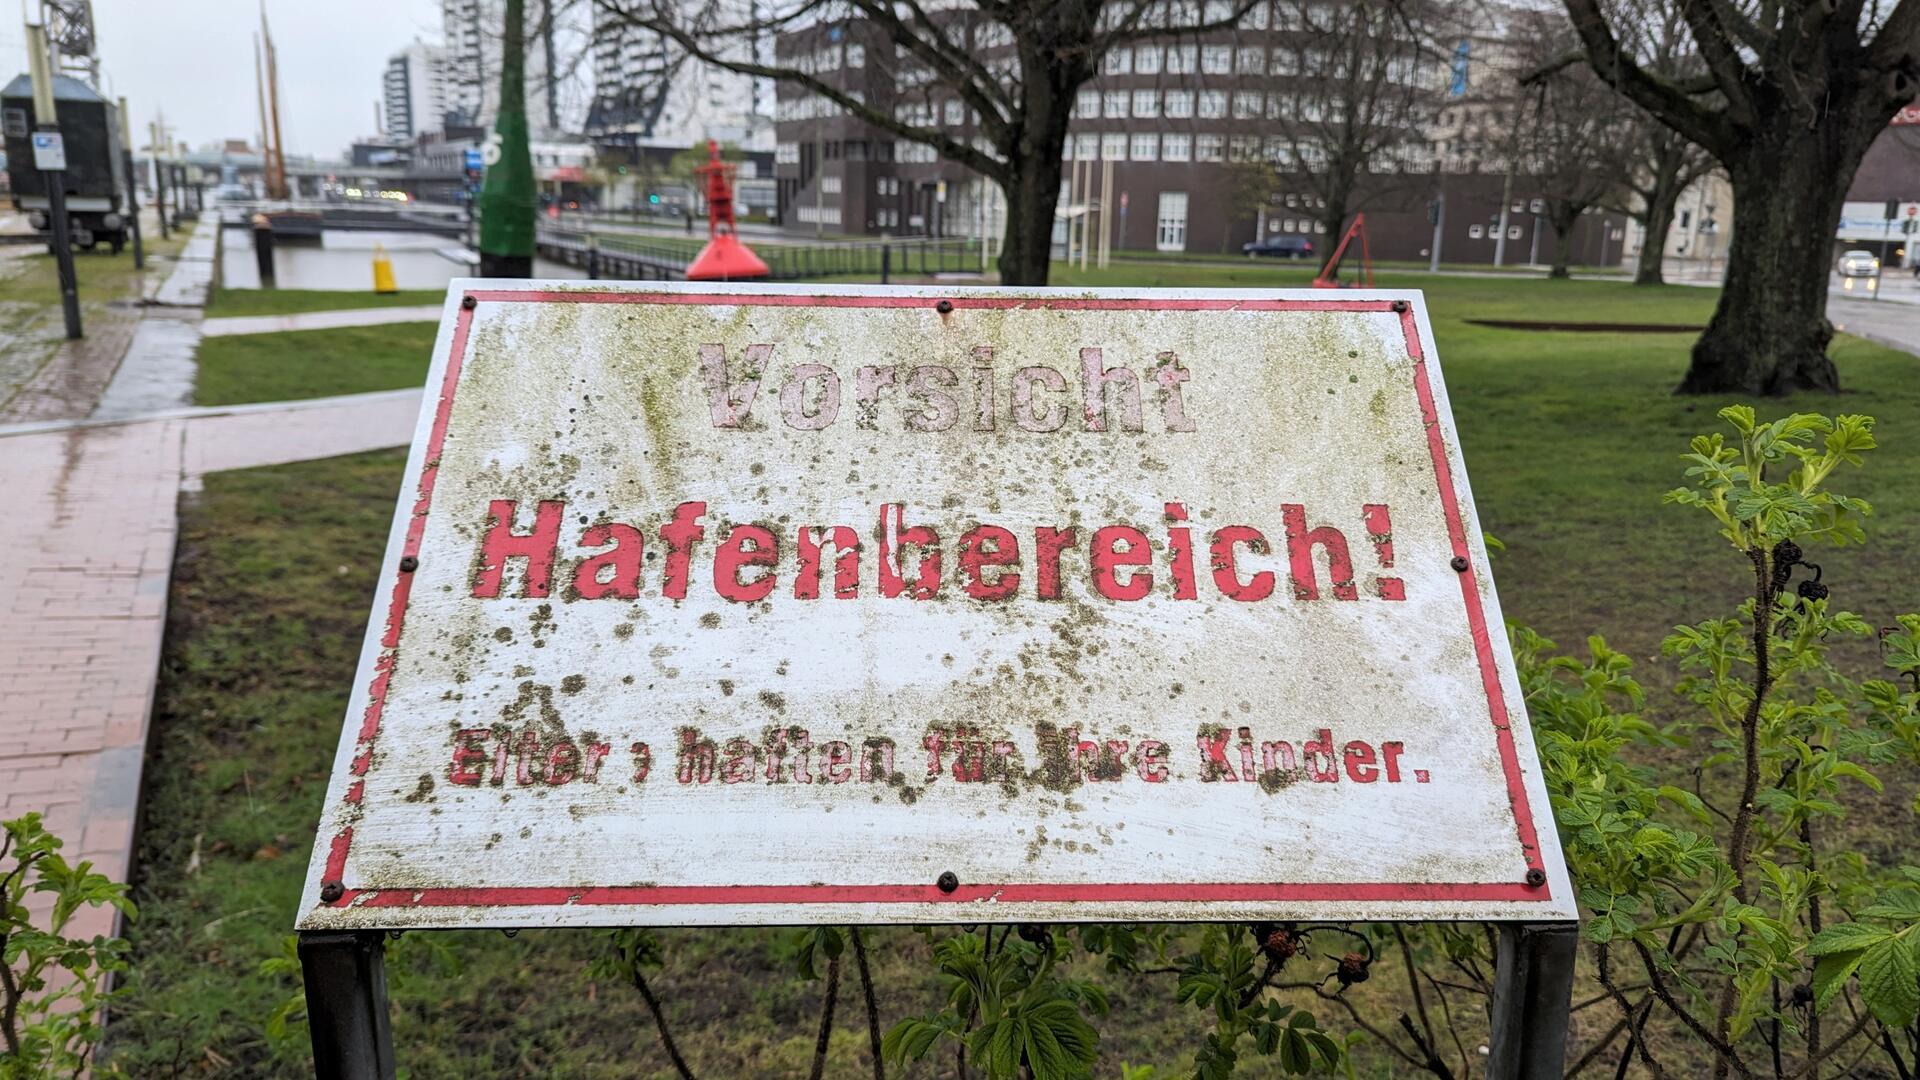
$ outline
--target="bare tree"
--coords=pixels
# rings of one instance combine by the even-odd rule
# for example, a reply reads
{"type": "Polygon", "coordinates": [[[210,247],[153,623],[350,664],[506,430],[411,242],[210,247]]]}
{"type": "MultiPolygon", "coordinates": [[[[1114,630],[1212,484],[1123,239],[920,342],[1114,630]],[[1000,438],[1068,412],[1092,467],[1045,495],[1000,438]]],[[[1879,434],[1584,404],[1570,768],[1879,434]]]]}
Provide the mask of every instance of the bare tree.
{"type": "Polygon", "coordinates": [[[994,182],[1005,195],[1008,214],[998,269],[1005,284],[1045,284],[1064,148],[1077,90],[1096,75],[1107,51],[1138,40],[1230,29],[1260,0],[1166,3],[1149,0],[980,0],[938,8],[913,0],[798,0],[756,5],[751,14],[725,12],[712,5],[701,17],[689,19],[686,5],[670,0],[592,0],[604,14],[662,34],[699,60],[745,74],[775,79],[803,89],[874,128],[928,148],[994,182]],[[869,60],[896,64],[910,91],[932,100],[958,102],[968,121],[956,126],[940,122],[945,110],[897,109],[894,89],[870,95],[831,73],[742,52],[738,44],[813,25],[854,25],[891,47],[869,60]]]}
{"type": "MultiPolygon", "coordinates": [[[[1717,167],[1711,154],[1652,115],[1637,107],[1631,122],[1637,150],[1630,158],[1621,183],[1631,197],[1620,201],[1619,208],[1633,217],[1642,227],[1645,239],[1634,282],[1640,285],[1664,284],[1662,261],[1680,197],[1690,187],[1717,167]]],[[[1647,58],[1647,67],[1668,79],[1704,76],[1705,69],[1693,47],[1680,9],[1682,0],[1658,0],[1645,11],[1646,17],[1621,27],[1621,33],[1638,33],[1632,52],[1647,58]]]]}
{"type": "Polygon", "coordinates": [[[1839,390],[1839,374],[1825,351],[1834,330],[1825,316],[1831,251],[1846,191],[1867,148],[1899,108],[1911,102],[1920,88],[1920,0],[1824,0],[1794,4],[1772,0],[1674,0],[1706,73],[1700,78],[1664,72],[1637,43],[1633,28],[1644,25],[1652,0],[1563,0],[1588,62],[1598,75],[1678,134],[1708,150],[1727,169],[1738,215],[1725,286],[1708,329],[1696,343],[1680,392],[1782,394],[1804,389],[1839,390]]]}
{"type": "Polygon", "coordinates": [[[1516,19],[1517,37],[1538,54],[1535,62],[1521,65],[1528,71],[1520,79],[1522,96],[1531,98],[1520,133],[1520,164],[1537,185],[1547,220],[1556,235],[1549,278],[1569,277],[1573,232],[1581,216],[1596,207],[1619,201],[1624,177],[1636,170],[1637,134],[1632,107],[1584,67],[1552,64],[1551,57],[1564,54],[1570,45],[1564,30],[1542,13],[1528,13],[1516,19]]]}
{"type": "Polygon", "coordinates": [[[1285,77],[1283,92],[1270,99],[1267,120],[1278,131],[1284,150],[1278,165],[1313,194],[1319,222],[1334,243],[1367,197],[1392,186],[1392,179],[1417,168],[1418,183],[1427,183],[1425,128],[1439,97],[1433,82],[1439,72],[1437,53],[1428,42],[1437,29],[1434,5],[1400,0],[1282,0],[1277,6],[1278,29],[1297,30],[1292,44],[1276,49],[1274,75],[1285,77]]]}

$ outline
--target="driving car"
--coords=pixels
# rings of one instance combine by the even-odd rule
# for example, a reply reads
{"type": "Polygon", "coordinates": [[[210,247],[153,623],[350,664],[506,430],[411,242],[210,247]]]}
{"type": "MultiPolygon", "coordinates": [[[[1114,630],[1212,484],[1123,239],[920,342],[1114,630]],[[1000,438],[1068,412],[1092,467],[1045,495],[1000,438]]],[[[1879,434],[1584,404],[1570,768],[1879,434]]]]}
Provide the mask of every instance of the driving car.
{"type": "Polygon", "coordinates": [[[1313,244],[1309,238],[1293,235],[1274,235],[1242,245],[1243,251],[1249,258],[1270,257],[1301,259],[1310,257],[1313,253],[1313,244]]]}
{"type": "Polygon", "coordinates": [[[1877,275],[1880,269],[1880,261],[1869,251],[1856,249],[1845,252],[1838,261],[1838,272],[1844,277],[1871,277],[1877,275]]]}

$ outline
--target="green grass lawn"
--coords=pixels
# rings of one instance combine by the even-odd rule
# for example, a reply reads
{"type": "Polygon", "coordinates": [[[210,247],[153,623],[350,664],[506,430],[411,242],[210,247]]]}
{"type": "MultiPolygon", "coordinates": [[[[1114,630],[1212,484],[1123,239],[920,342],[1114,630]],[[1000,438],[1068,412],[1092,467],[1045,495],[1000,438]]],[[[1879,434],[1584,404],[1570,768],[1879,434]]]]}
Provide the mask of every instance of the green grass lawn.
{"type": "Polygon", "coordinates": [[[283,289],[238,289],[216,288],[206,309],[208,318],[243,316],[281,315],[323,311],[441,304],[446,295],[445,289],[404,290],[384,294],[362,291],[283,289]]]}
{"type": "Polygon", "coordinates": [[[423,322],[204,338],[198,349],[194,402],[199,405],[218,405],[311,398],[419,386],[425,378],[438,324],[423,322]]]}
{"type": "MultiPolygon", "coordinates": [[[[135,1076],[168,1075],[178,1061],[194,1076],[303,1076],[302,1046],[274,1050],[262,1033],[266,1018],[298,981],[257,971],[291,926],[404,458],[395,451],[214,476],[185,504],[147,782],[147,813],[137,858],[136,970],[129,999],[114,1015],[107,1063],[135,1076]]],[[[1720,400],[1672,397],[1691,341],[1687,335],[1530,333],[1471,326],[1466,318],[1576,318],[1584,321],[1702,322],[1715,294],[1692,288],[1382,275],[1386,287],[1425,287],[1480,516],[1508,547],[1495,566],[1505,613],[1571,645],[1598,631],[1637,658],[1659,711],[1674,674],[1654,658],[1659,640],[1672,624],[1723,614],[1745,586],[1744,565],[1697,512],[1661,505],[1660,493],[1678,484],[1688,436],[1717,429],[1720,400]]],[[[589,984],[583,972],[595,940],[583,932],[411,935],[394,965],[394,1036],[412,1076],[668,1077],[645,1010],[628,986],[589,984]],[[457,968],[435,962],[429,943],[448,942],[457,968]]],[[[664,967],[652,977],[696,1072],[714,1077],[802,1074],[811,1045],[821,985],[797,981],[780,951],[778,930],[669,932],[664,967]]],[[[1869,548],[1816,553],[1837,600],[1879,626],[1917,605],[1910,574],[1920,551],[1920,358],[1843,338],[1834,348],[1847,394],[1758,403],[1767,416],[1796,409],[1874,413],[1883,447],[1839,489],[1876,503],[1869,548]]],[[[1182,1074],[1206,1018],[1173,1004],[1172,979],[1120,984],[1096,1076],[1117,1077],[1122,1059],[1182,1074]]],[[[885,1025],[935,999],[918,934],[877,930],[872,945],[885,1025]]],[[[1060,284],[1285,285],[1278,268],[1127,267],[1093,275],[1063,274],[1060,284]]],[[[828,1074],[865,1074],[863,1019],[848,972],[828,1074]]],[[[1855,820],[1845,842],[1872,853],[1912,846],[1907,820],[1855,820]]],[[[296,335],[263,335],[255,359],[270,362],[296,335]]],[[[1361,1050],[1361,1075],[1387,1076],[1381,1054],[1361,1050]]],[[[1271,1061],[1246,1056],[1240,1076],[1269,1077],[1271,1061]]],[[[431,329],[420,327],[411,374],[417,383],[431,329]]],[[[1608,1020],[1597,1008],[1575,1018],[1577,1034],[1608,1020]]],[[[951,1075],[950,1059],[903,1076],[951,1075]]],[[[1356,993],[1395,995],[1377,979],[1356,993]]]]}

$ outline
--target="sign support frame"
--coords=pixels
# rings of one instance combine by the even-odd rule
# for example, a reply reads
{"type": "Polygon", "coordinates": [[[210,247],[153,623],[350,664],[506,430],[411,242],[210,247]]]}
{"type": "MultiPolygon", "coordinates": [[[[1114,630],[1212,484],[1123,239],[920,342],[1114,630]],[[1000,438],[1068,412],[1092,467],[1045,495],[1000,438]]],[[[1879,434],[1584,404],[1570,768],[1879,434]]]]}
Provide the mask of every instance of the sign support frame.
{"type": "MultiPolygon", "coordinates": [[[[1488,1080],[1560,1080],[1564,1067],[1579,930],[1577,921],[1525,922],[1498,922],[1494,987],[1489,1011],[1491,1023],[1487,1069],[1488,1080]]],[[[384,963],[385,934],[379,931],[299,931],[297,949],[302,967],[316,1080],[394,1080],[396,1073],[384,963]]]]}
{"type": "Polygon", "coordinates": [[[384,960],[384,933],[377,931],[303,931],[298,934],[297,951],[301,964],[317,1080],[393,1080],[397,1070],[392,1041],[384,960]]]}
{"type": "MultiPolygon", "coordinates": [[[[1571,898],[1547,911],[1518,910],[1473,920],[1492,924],[1496,931],[1488,1076],[1506,1080],[1560,1077],[1565,1056],[1572,984],[1579,941],[1577,909],[1571,898]]],[[[299,950],[309,1007],[317,1076],[369,1080],[392,1077],[395,1066],[388,1026],[381,929],[307,929],[299,931],[299,950]]],[[[1378,303],[1401,315],[1410,349],[1420,361],[1418,341],[1431,348],[1423,315],[1389,291],[1380,300],[1286,299],[1286,303],[1337,304],[1378,303]]],[[[324,874],[317,868],[308,901],[328,905],[351,903],[359,886],[344,886],[338,868],[329,864],[324,874]]],[[[1366,918],[1366,906],[1347,904],[1318,920],[1328,922],[1369,921],[1417,924],[1428,920],[1416,911],[1366,918]]],[[[460,281],[448,297],[448,319],[459,320],[481,302],[503,299],[460,281]]],[[[903,292],[945,316],[953,313],[959,305],[936,288],[903,292]]],[[[422,566],[413,547],[401,547],[396,538],[388,556],[398,556],[387,576],[412,574],[422,566]]],[[[465,320],[443,326],[438,366],[463,347],[449,343],[465,340],[465,320]]],[[[642,908],[596,923],[574,920],[574,925],[641,925],[658,921],[642,908]]],[[[1462,575],[1470,569],[1469,554],[1456,538],[1451,570],[1462,575]]],[[[503,929],[537,923],[523,912],[493,926],[503,929]]],[[[872,916],[854,912],[830,921],[870,925],[872,916]]],[[[1530,867],[1525,884],[1536,888],[1548,878],[1541,868],[1530,867]]],[[[1003,918],[989,922],[1045,925],[1059,919],[1003,918]]],[[[1545,824],[1539,844],[1554,850],[1552,824],[1545,824]]],[[[427,450],[424,459],[416,442],[415,458],[434,461],[438,475],[438,450],[427,450]]],[[[1235,925],[1246,916],[1207,919],[1194,920],[1235,925]]],[[[952,874],[943,874],[938,889],[953,893],[952,874]]],[[[698,293],[698,288],[668,286],[664,291],[698,293]]],[[[1145,921],[1110,915],[1093,921],[1145,921]]],[[[1198,300],[1183,295],[1184,304],[1215,302],[1220,298],[1198,300]]],[[[448,388],[441,406],[450,412],[453,398],[448,388]]],[[[344,866],[345,839],[335,848],[344,866]]],[[[427,512],[424,502],[413,513],[422,520],[427,512]]],[[[404,886],[385,890],[398,896],[409,891],[404,886]]],[[[1248,883],[1258,889],[1273,885],[1270,881],[1248,883]]],[[[768,293],[799,292],[774,286],[768,293]]],[[[450,369],[449,380],[457,377],[457,365],[450,369]]],[[[410,505],[402,494],[402,513],[410,505]]],[[[1149,871],[1143,878],[1161,878],[1149,871]]],[[[571,907],[580,897],[564,901],[571,907]]],[[[434,891],[422,884],[417,891],[434,891]]]]}

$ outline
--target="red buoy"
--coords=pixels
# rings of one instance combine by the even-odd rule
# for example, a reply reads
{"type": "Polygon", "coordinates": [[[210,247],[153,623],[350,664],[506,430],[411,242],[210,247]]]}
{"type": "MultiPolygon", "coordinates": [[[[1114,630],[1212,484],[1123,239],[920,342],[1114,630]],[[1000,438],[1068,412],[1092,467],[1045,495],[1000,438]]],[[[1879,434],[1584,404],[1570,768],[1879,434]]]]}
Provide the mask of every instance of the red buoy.
{"type": "Polygon", "coordinates": [[[710,241],[687,267],[685,274],[688,280],[741,280],[764,279],[769,275],[769,266],[737,239],[731,181],[735,166],[720,161],[718,143],[709,139],[710,162],[695,170],[706,175],[710,241]]]}

